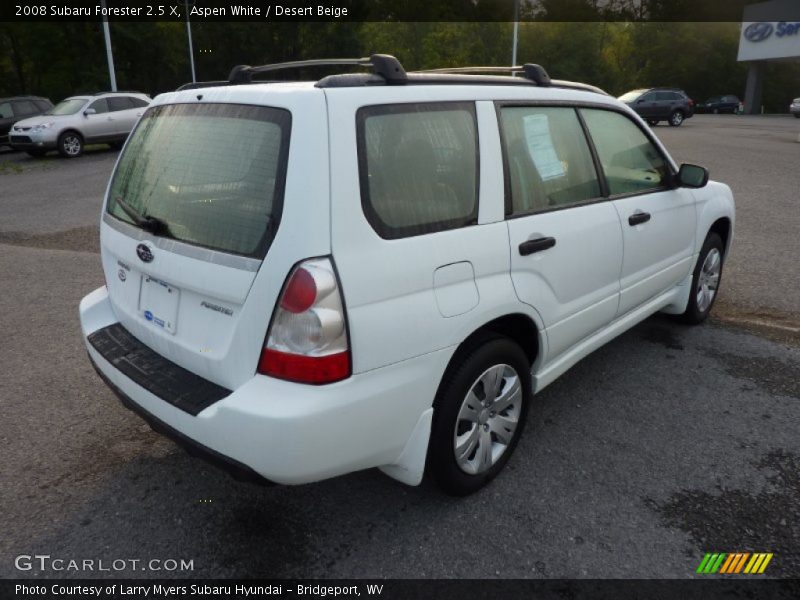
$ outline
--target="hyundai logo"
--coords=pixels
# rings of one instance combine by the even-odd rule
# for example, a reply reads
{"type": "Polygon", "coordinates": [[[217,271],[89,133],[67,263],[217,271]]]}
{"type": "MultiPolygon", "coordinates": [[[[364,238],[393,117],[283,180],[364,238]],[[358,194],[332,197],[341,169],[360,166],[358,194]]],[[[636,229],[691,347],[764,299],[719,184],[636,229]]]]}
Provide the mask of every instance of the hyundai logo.
{"type": "Polygon", "coordinates": [[[770,37],[774,29],[772,23],[762,22],[750,24],[744,31],[744,35],[747,40],[751,42],[760,42],[770,37]]]}
{"type": "Polygon", "coordinates": [[[151,250],[147,245],[141,243],[137,246],[136,250],[138,257],[144,262],[148,263],[153,260],[154,256],[151,250]]]}

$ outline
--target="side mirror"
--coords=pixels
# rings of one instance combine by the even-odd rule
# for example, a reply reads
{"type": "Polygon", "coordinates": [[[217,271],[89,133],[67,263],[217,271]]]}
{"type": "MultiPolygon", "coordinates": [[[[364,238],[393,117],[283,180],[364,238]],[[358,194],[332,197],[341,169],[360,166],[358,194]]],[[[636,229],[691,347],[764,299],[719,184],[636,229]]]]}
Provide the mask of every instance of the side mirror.
{"type": "Polygon", "coordinates": [[[706,168],[699,166],[685,163],[681,165],[678,173],[675,179],[678,186],[692,188],[702,188],[708,183],[709,177],[709,173],[706,168]]]}
{"type": "Polygon", "coordinates": [[[85,109],[83,114],[86,116],[96,114],[96,110],[93,108],[88,108],[86,109],[85,109]]]}

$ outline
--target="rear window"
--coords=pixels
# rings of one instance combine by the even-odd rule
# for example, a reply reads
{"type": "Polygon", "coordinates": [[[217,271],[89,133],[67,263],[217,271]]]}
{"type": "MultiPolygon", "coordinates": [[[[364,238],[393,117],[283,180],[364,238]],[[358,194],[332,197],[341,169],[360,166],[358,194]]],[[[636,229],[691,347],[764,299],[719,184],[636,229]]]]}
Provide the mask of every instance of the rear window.
{"type": "Polygon", "coordinates": [[[163,235],[183,242],[250,257],[263,258],[276,229],[280,215],[287,162],[291,117],[288,111],[274,108],[228,104],[177,104],[151,108],[145,114],[131,136],[114,175],[109,193],[107,211],[116,218],[135,225],[135,219],[116,200],[121,200],[141,217],[158,219],[166,226],[163,235]]]}

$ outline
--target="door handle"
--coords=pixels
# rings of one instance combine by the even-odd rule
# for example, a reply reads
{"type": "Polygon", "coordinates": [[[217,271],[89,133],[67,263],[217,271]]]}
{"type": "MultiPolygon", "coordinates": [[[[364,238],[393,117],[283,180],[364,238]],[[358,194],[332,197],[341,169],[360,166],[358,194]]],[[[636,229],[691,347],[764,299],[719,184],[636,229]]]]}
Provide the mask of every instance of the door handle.
{"type": "Polygon", "coordinates": [[[651,218],[651,214],[644,212],[637,212],[628,217],[628,221],[630,226],[634,226],[649,221],[651,218]]]}
{"type": "Polygon", "coordinates": [[[519,245],[519,251],[520,255],[525,256],[554,247],[556,244],[556,239],[552,237],[545,237],[523,242],[519,245]]]}

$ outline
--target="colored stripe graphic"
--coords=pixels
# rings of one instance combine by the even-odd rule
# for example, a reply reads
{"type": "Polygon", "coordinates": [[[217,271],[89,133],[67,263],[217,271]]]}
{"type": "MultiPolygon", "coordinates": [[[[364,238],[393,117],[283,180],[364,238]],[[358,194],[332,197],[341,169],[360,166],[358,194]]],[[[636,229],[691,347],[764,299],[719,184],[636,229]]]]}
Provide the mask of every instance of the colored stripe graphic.
{"type": "Polygon", "coordinates": [[[735,554],[729,554],[727,559],[724,563],[720,571],[722,573],[728,573],[732,563],[734,562],[737,555],[735,554]]]}
{"type": "Polygon", "coordinates": [[[701,574],[763,574],[767,566],[774,555],[773,553],[740,553],[706,553],[701,562],[697,568],[696,573],[701,574]]]}
{"type": "Polygon", "coordinates": [[[763,562],[762,563],[758,572],[760,574],[764,573],[765,570],[767,566],[771,560],[773,556],[773,553],[768,553],[765,557],[763,562]]]}

